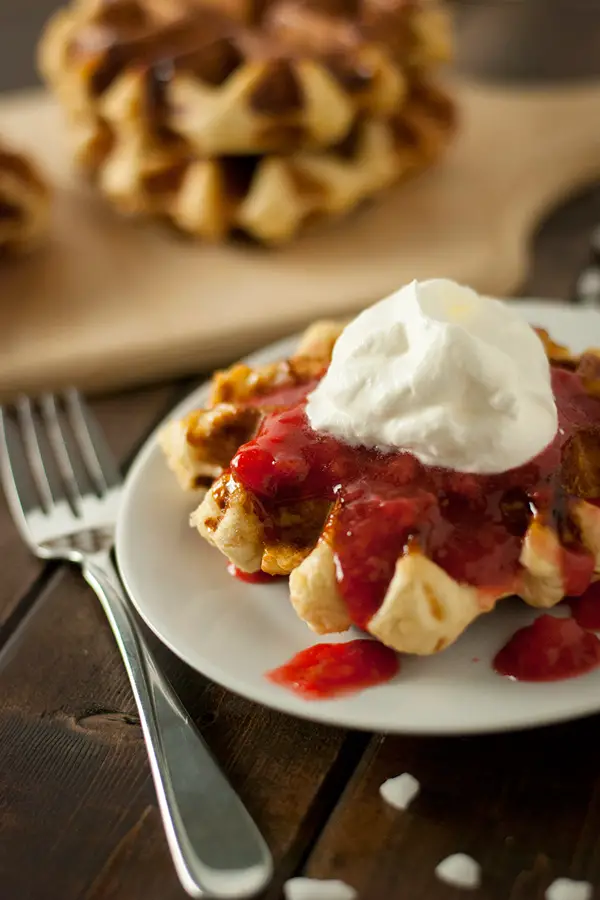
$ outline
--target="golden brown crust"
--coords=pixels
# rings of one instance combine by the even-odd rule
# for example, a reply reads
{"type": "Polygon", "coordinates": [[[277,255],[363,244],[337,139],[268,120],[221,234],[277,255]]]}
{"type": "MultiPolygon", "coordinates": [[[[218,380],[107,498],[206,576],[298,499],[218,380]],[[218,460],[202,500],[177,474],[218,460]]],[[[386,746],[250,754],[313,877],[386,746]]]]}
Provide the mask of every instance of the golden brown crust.
{"type": "Polygon", "coordinates": [[[223,472],[240,446],[252,437],[260,415],[259,409],[254,407],[245,408],[225,403],[219,403],[210,409],[194,411],[182,419],[169,422],[159,433],[159,442],[170,467],[184,490],[205,488],[223,472]]]}
{"type": "Polygon", "coordinates": [[[519,594],[528,605],[537,608],[551,608],[563,599],[565,594],[562,558],[562,550],[558,536],[555,530],[534,519],[530,525],[524,538],[520,561],[523,568],[519,588],[519,594]]]}
{"type": "Polygon", "coordinates": [[[324,634],[348,631],[352,623],[345,603],[339,591],[336,574],[334,554],[328,541],[320,540],[314,549],[290,575],[290,601],[298,616],[316,633],[324,634]]]}
{"type": "MultiPolygon", "coordinates": [[[[252,367],[242,363],[238,363],[226,370],[216,372],[212,379],[211,404],[225,403],[243,403],[251,400],[264,409],[266,405],[259,402],[261,397],[279,389],[307,383],[322,375],[325,367],[329,361],[329,356],[306,356],[297,354],[289,359],[252,367]]],[[[267,397],[265,401],[267,408],[269,404],[267,397]]]]}
{"type": "Polygon", "coordinates": [[[231,473],[224,473],[209,489],[192,517],[192,523],[203,537],[219,550],[236,566],[244,571],[252,572],[260,570],[272,575],[289,575],[309,555],[323,529],[330,505],[327,501],[307,500],[278,506],[268,511],[241,485],[231,473]]]}
{"type": "Polygon", "coordinates": [[[263,555],[261,563],[262,570],[274,575],[288,575],[294,571],[311,552],[323,530],[331,504],[326,501],[309,499],[276,507],[264,513],[269,526],[265,529],[265,537],[263,555]]]}
{"type": "Polygon", "coordinates": [[[572,504],[570,512],[583,544],[593,555],[595,562],[594,571],[596,576],[600,576],[600,507],[585,501],[577,501],[572,504]]]}
{"type": "Polygon", "coordinates": [[[220,241],[239,231],[260,242],[276,246],[292,239],[306,224],[343,215],[393,183],[434,163],[445,147],[455,127],[439,114],[439,91],[432,106],[428,104],[435,94],[422,91],[397,117],[360,119],[341,145],[324,151],[299,151],[286,155],[199,158],[182,139],[159,140],[144,118],[145,89],[143,73],[132,72],[108,91],[101,105],[101,130],[97,136],[77,121],[74,136],[81,141],[78,152],[86,168],[92,171],[103,193],[126,215],[164,215],[182,230],[210,241],[220,241]]]}
{"type": "Polygon", "coordinates": [[[240,570],[251,573],[260,570],[264,549],[264,528],[261,518],[257,513],[255,503],[242,486],[229,476],[223,475],[206,494],[197,510],[191,515],[190,524],[196,528],[201,536],[218,549],[240,570]]]}
{"type": "Polygon", "coordinates": [[[338,319],[334,320],[319,320],[308,327],[301,336],[295,354],[295,358],[314,358],[324,361],[330,361],[335,343],[349,320],[345,319],[338,319]]]}
{"type": "Polygon", "coordinates": [[[89,2],[78,0],[54,16],[40,44],[39,61],[44,75],[73,111],[93,107],[128,72],[144,69],[148,74],[147,100],[155,123],[188,140],[199,156],[239,153],[287,152],[296,147],[324,148],[343,139],[358,114],[387,115],[397,110],[404,96],[407,69],[430,70],[450,57],[451,45],[448,18],[432,1],[414,2],[394,0],[384,5],[367,0],[351,3],[308,2],[304,0],[271,0],[267,2],[184,2],[172,0],[96,0],[89,2]]]}
{"type": "Polygon", "coordinates": [[[576,368],[578,360],[578,356],[574,355],[567,347],[554,341],[547,330],[540,327],[533,328],[542,342],[547,356],[551,364],[570,369],[576,368]]]}
{"type": "Polygon", "coordinates": [[[213,375],[207,409],[193,411],[182,419],[169,422],[161,431],[159,440],[168,464],[184,490],[204,489],[223,472],[241,445],[250,439],[262,413],[272,407],[273,400],[268,396],[274,391],[306,384],[321,376],[330,361],[333,346],[343,327],[343,322],[327,321],[310,326],[301,338],[297,349],[290,359],[253,367],[243,363],[238,363],[213,375]]]}
{"type": "Polygon", "coordinates": [[[568,439],[563,447],[561,457],[561,482],[562,486],[568,494],[584,499],[600,498],[600,425],[580,428],[568,439]]]}

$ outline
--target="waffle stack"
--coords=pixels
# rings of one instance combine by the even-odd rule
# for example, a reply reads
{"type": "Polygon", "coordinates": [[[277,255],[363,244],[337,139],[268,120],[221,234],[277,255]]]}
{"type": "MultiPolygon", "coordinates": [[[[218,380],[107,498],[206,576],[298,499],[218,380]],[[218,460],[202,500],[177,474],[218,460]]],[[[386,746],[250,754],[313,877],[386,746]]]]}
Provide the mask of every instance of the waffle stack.
{"type": "Polygon", "coordinates": [[[449,29],[444,13],[426,0],[216,0],[77,0],[50,20],[40,46],[40,68],[66,111],[78,161],[116,208],[127,214],[164,217],[191,235],[218,242],[238,232],[270,245],[289,241],[309,222],[346,213],[384,188],[437,160],[454,128],[453,103],[432,80],[434,69],[450,57],[449,29]]]}
{"type": "Polygon", "coordinates": [[[9,148],[0,141],[0,253],[18,253],[29,249],[36,244],[47,230],[49,215],[49,190],[34,164],[25,156],[9,148]]]}

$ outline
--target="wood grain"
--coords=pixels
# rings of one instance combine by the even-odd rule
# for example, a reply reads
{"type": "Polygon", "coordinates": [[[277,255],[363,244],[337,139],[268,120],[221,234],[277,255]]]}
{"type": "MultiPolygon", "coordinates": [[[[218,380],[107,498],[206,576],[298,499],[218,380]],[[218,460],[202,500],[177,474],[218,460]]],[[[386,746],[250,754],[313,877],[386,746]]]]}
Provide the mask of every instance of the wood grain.
{"type": "MultiPolygon", "coordinates": [[[[61,570],[53,579],[33,611],[0,657],[0,742],[1,804],[0,881],[7,898],[109,900],[180,900],[184,896],[176,882],[156,808],[146,756],[130,691],[111,635],[95,599],[73,570],[61,570]],[[36,861],[35,867],[14,863],[23,852],[36,861]]],[[[259,708],[211,684],[164,652],[161,660],[192,715],[198,719],[207,740],[262,829],[279,864],[281,879],[295,869],[321,820],[320,809],[335,786],[336,770],[341,769],[344,784],[348,765],[361,755],[365,739],[345,739],[343,732],[302,723],[259,708]]]]}
{"type": "Polygon", "coordinates": [[[469,894],[476,900],[542,900],[544,891],[553,878],[568,877],[599,883],[600,778],[596,749],[600,734],[600,723],[596,717],[576,724],[519,734],[466,739],[375,738],[311,856],[306,872],[315,877],[342,878],[359,889],[361,900],[422,900],[444,900],[457,895],[455,890],[440,882],[433,873],[436,865],[450,853],[466,852],[482,865],[483,877],[481,888],[469,894]],[[385,779],[409,771],[421,783],[421,793],[406,812],[392,809],[379,797],[379,786],[385,779]]]}

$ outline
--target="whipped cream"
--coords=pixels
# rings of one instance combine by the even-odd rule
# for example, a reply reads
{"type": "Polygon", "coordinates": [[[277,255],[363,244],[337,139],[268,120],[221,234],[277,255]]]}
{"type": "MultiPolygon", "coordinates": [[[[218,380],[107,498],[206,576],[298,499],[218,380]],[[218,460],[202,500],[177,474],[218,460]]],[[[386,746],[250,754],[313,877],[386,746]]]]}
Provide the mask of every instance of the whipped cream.
{"type": "Polygon", "coordinates": [[[557,412],[551,385],[549,364],[541,340],[514,308],[448,280],[438,279],[419,283],[415,281],[361,313],[344,330],[337,340],[328,372],[308,398],[307,413],[312,429],[333,435],[351,445],[410,451],[423,463],[472,473],[499,473],[520,466],[538,454],[553,440],[557,430],[557,412]]]}

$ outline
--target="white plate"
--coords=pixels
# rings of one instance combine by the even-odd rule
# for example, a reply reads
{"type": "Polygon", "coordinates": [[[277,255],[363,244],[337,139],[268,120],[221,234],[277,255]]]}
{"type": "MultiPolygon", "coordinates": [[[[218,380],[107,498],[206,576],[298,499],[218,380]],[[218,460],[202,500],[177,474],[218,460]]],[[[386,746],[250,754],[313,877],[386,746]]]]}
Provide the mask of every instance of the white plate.
{"type": "MultiPolygon", "coordinates": [[[[517,600],[504,601],[491,615],[479,618],[451,648],[432,658],[403,658],[401,673],[390,683],[333,701],[306,701],[267,680],[263,674],[319,640],[294,614],[287,598],[287,584],[255,585],[239,582],[227,574],[223,556],[200,539],[186,522],[198,500],[181,492],[164,463],[154,434],[142,449],[129,474],[117,534],[117,553],[121,572],[138,611],[159,637],[183,660],[218,683],[252,700],[291,714],[334,725],[389,732],[436,734],[487,732],[542,725],[600,711],[600,670],[572,680],[542,684],[517,683],[496,675],[489,664],[494,655],[516,629],[532,621],[536,613],[517,600]]],[[[579,351],[591,345],[600,346],[600,313],[548,303],[528,302],[519,306],[528,320],[547,328],[553,337],[579,351]]],[[[290,340],[268,347],[251,358],[257,363],[288,355],[295,342],[290,340]]],[[[205,402],[206,387],[194,391],[171,415],[180,416],[205,402]]],[[[350,633],[320,640],[341,642],[353,637],[350,633]]]]}

